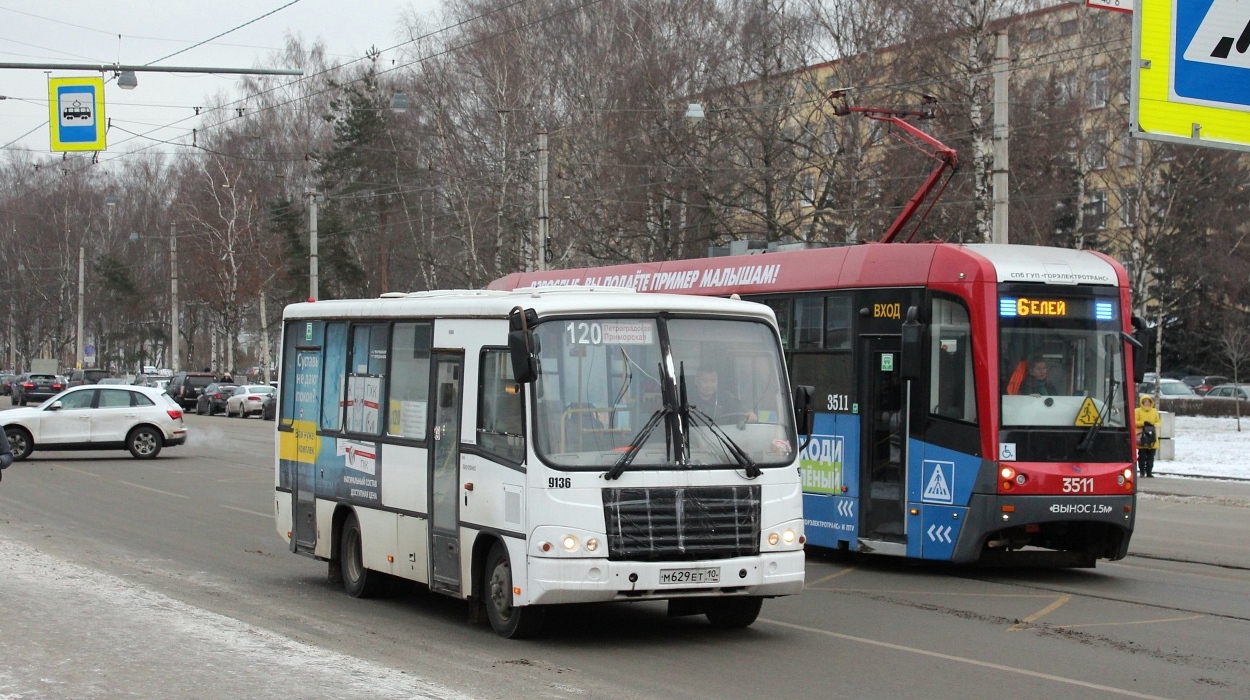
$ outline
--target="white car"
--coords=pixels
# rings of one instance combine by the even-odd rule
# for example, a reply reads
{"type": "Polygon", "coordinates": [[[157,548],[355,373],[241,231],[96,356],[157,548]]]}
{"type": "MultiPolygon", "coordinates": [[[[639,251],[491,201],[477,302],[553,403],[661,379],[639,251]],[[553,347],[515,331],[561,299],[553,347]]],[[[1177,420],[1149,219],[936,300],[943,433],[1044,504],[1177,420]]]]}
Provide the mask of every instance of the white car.
{"type": "Polygon", "coordinates": [[[262,415],[264,398],[276,390],[270,385],[244,385],[237,388],[234,393],[227,399],[225,413],[227,417],[235,416],[244,418],[251,414],[262,415]]]}
{"type": "Polygon", "coordinates": [[[0,412],[0,418],[14,458],[18,461],[25,459],[34,451],[128,449],[134,458],[147,459],[156,457],[163,447],[185,444],[187,438],[182,409],[167,395],[157,389],[149,387],[118,385],[114,386],[85,385],[65,390],[36,406],[0,412]]]}

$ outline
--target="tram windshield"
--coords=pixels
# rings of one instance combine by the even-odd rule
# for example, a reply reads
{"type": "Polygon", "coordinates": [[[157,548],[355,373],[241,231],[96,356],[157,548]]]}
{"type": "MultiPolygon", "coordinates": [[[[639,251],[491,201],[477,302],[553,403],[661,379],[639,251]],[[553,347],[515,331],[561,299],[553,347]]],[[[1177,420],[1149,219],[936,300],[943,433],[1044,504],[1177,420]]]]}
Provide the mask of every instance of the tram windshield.
{"type": "Polygon", "coordinates": [[[1002,426],[1007,427],[1124,427],[1131,416],[1127,408],[1122,339],[1115,299],[1061,297],[1052,295],[1044,300],[1021,296],[1002,296],[999,309],[1002,392],[1002,426]]]}
{"type": "Polygon", "coordinates": [[[585,318],[546,321],[537,327],[541,369],[535,388],[535,443],[543,460],[553,467],[628,470],[643,468],[743,468],[750,472],[758,468],[790,465],[795,450],[793,421],[777,335],[769,326],[760,322],[701,318],[585,318]]]}

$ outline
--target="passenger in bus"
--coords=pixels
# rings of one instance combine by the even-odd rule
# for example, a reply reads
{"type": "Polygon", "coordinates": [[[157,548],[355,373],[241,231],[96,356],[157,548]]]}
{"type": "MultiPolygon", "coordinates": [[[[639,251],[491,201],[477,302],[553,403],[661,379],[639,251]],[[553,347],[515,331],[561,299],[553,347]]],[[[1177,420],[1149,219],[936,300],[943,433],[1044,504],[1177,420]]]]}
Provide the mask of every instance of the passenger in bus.
{"type": "Polygon", "coordinates": [[[1059,395],[1055,385],[1048,380],[1049,368],[1046,359],[1036,356],[1019,366],[1008,385],[1007,394],[1013,394],[1043,396],[1052,396],[1059,395]]]}

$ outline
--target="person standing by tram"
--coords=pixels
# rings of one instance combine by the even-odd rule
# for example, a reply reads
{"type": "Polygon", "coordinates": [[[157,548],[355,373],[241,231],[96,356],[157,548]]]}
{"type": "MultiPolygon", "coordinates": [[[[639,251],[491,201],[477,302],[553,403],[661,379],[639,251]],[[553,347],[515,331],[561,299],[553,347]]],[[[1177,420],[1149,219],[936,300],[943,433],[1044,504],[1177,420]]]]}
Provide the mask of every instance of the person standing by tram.
{"type": "Polygon", "coordinates": [[[1139,401],[1139,406],[1135,412],[1135,423],[1137,434],[1138,460],[1138,472],[1140,477],[1153,478],[1154,459],[1159,445],[1158,428],[1160,421],[1159,413],[1154,406],[1154,398],[1149,395],[1142,395],[1139,401]]]}

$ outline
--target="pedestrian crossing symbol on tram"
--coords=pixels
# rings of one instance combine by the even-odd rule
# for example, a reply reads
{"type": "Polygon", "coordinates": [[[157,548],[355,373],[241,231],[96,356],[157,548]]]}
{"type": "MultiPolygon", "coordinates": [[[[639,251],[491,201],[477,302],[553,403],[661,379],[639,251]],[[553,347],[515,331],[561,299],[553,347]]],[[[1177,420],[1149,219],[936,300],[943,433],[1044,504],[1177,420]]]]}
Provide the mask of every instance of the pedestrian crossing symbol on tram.
{"type": "Polygon", "coordinates": [[[1086,397],[1081,405],[1074,423],[1075,426],[1086,427],[1092,426],[1098,423],[1100,419],[1100,414],[1094,403],[1092,398],[1086,397]]]}
{"type": "Polygon", "coordinates": [[[953,491],[951,487],[954,475],[954,463],[947,461],[925,460],[923,464],[922,475],[925,485],[922,495],[922,500],[928,502],[953,504],[953,491]]]}

